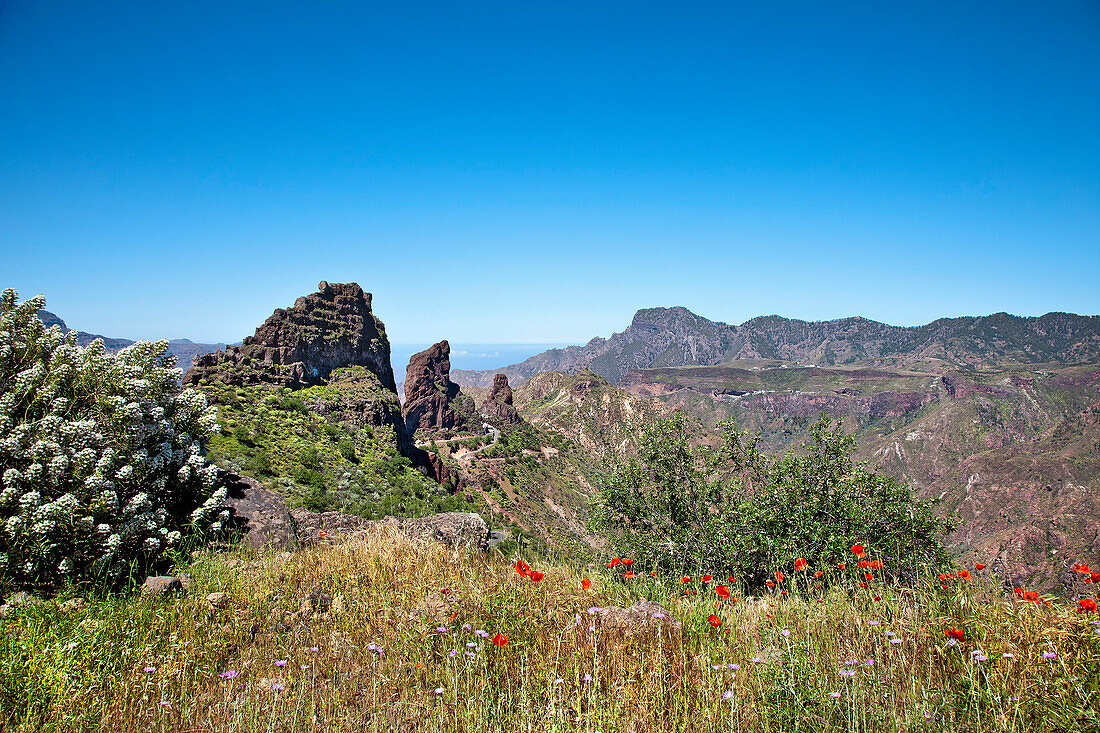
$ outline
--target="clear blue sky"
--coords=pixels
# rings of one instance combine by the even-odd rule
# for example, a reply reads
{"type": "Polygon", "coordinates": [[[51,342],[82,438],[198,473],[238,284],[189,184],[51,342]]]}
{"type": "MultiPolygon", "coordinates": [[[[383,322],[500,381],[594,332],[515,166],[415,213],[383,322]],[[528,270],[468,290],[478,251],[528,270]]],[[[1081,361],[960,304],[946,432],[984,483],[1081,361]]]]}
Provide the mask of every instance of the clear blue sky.
{"type": "Polygon", "coordinates": [[[236,340],[321,280],[358,282],[369,290],[394,342],[575,342],[621,330],[637,308],[681,304],[707,317],[734,323],[765,313],[820,320],[856,314],[904,326],[952,314],[1100,312],[1100,5],[1096,2],[890,2],[280,3],[0,1],[0,285],[48,295],[49,307],[78,328],[133,338],[183,336],[206,341],[236,340]]]}

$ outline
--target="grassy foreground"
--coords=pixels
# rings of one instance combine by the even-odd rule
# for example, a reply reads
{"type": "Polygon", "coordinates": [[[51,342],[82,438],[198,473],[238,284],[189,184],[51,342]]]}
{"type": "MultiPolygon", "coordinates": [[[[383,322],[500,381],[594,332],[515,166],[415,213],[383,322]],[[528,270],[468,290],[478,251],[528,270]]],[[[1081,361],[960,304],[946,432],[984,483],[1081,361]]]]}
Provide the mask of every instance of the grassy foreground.
{"type": "Polygon", "coordinates": [[[185,596],[150,600],[135,595],[95,599],[78,609],[27,609],[0,620],[0,720],[4,730],[207,731],[721,731],[981,731],[1098,730],[1100,697],[1100,634],[1093,615],[1008,599],[979,577],[948,590],[832,586],[823,596],[810,591],[720,603],[713,590],[694,582],[663,584],[640,571],[635,579],[592,571],[589,591],[574,568],[544,567],[540,583],[520,576],[507,561],[381,535],[290,553],[204,553],[181,569],[193,577],[185,596]],[[629,605],[639,598],[658,600],[682,625],[617,636],[604,630],[590,608],[629,605]],[[334,599],[328,611],[312,611],[304,600],[317,587],[334,599]],[[214,609],[206,599],[214,591],[230,594],[227,606],[214,609]],[[949,646],[944,629],[963,628],[966,639],[949,646]],[[716,629],[706,620],[713,612],[723,623],[716,629]],[[497,633],[508,637],[505,646],[493,645],[497,633]]]}

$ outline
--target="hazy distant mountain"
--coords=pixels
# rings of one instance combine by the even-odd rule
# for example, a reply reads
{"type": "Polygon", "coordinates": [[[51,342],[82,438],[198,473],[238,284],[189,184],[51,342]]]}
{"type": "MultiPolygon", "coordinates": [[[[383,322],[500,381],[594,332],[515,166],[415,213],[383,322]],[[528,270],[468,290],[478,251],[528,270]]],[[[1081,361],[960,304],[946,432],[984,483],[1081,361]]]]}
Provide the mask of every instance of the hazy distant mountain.
{"type": "Polygon", "coordinates": [[[904,367],[938,362],[959,367],[1002,364],[1077,363],[1100,361],[1100,317],[1051,312],[1039,317],[1020,317],[1002,313],[978,317],[944,318],[916,328],[893,326],[858,317],[829,321],[809,322],[775,316],[758,317],[737,326],[708,320],[682,307],[639,309],[628,328],[606,339],[596,337],[583,346],[574,346],[542,352],[520,363],[493,370],[452,370],[452,378],[461,385],[486,387],[498,371],[505,374],[517,385],[538,373],[549,370],[571,372],[587,368],[616,384],[632,369],[694,365],[715,365],[748,359],[769,359],[818,364],[904,367]]]}
{"type": "MultiPolygon", "coordinates": [[[[178,367],[184,371],[191,367],[193,357],[225,348],[226,344],[211,344],[197,343],[187,339],[174,339],[169,341],[169,351],[176,359],[178,367]]],[[[81,331],[77,331],[77,343],[85,347],[97,339],[102,339],[108,351],[117,351],[136,342],[132,340],[105,336],[81,331]]],[[[41,309],[38,313],[38,318],[48,327],[59,325],[64,334],[72,331],[61,318],[51,312],[41,309]]]]}

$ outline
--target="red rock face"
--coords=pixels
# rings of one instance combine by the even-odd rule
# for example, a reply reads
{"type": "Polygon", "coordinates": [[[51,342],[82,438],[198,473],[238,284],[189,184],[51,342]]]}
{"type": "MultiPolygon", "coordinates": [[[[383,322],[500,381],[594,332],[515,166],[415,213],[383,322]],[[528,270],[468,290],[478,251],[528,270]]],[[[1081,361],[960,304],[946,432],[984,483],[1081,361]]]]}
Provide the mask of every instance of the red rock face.
{"type": "Polygon", "coordinates": [[[383,324],[371,312],[371,296],[356,283],[332,284],[322,281],[316,293],[298,298],[291,309],[278,309],[241,345],[198,357],[184,378],[184,384],[193,386],[217,378],[229,384],[238,384],[266,382],[295,389],[324,382],[335,368],[349,366],[363,366],[377,375],[383,387],[397,393],[390,358],[390,347],[383,324]]]}
{"type": "Polygon", "coordinates": [[[516,424],[521,423],[522,419],[513,405],[513,394],[506,375],[498,372],[494,377],[493,385],[484,402],[480,405],[479,410],[487,421],[498,426],[505,424],[516,424]]]}
{"type": "Polygon", "coordinates": [[[418,430],[441,430],[462,427],[462,418],[452,409],[451,404],[459,394],[459,386],[450,380],[449,342],[444,340],[412,356],[409,363],[404,384],[405,400],[403,409],[407,430],[411,434],[418,430]]]}

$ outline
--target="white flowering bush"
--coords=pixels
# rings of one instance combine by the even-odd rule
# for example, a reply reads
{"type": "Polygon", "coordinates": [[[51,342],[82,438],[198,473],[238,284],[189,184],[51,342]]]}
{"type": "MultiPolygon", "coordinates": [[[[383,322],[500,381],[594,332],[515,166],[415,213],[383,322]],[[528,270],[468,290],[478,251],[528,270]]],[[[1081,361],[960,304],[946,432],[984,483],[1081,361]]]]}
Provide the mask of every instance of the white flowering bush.
{"type": "Polygon", "coordinates": [[[167,342],[138,342],[116,354],[108,354],[99,340],[84,348],[76,345],[74,332],[64,336],[56,325],[47,330],[35,315],[46,303],[41,295],[18,304],[16,291],[7,288],[0,297],[0,580],[11,586],[45,586],[101,578],[113,583],[127,579],[135,568],[146,567],[192,531],[220,530],[228,515],[220,507],[225,497],[224,489],[215,490],[216,468],[204,460],[204,443],[217,432],[216,411],[199,391],[179,389],[179,370],[171,366],[167,342]]]}

